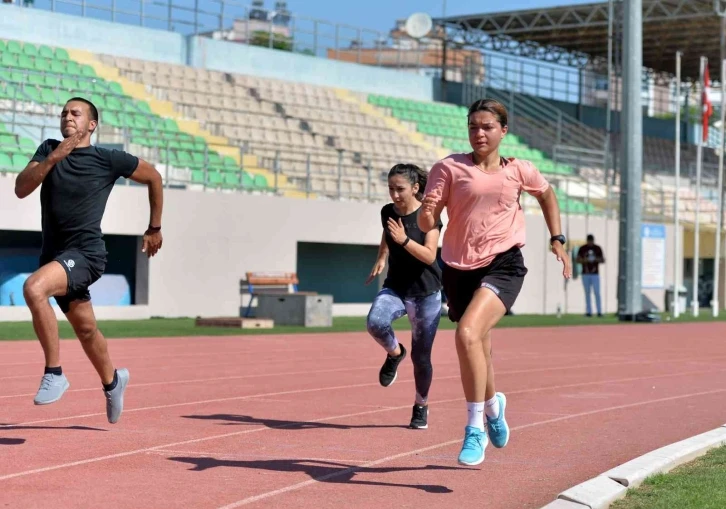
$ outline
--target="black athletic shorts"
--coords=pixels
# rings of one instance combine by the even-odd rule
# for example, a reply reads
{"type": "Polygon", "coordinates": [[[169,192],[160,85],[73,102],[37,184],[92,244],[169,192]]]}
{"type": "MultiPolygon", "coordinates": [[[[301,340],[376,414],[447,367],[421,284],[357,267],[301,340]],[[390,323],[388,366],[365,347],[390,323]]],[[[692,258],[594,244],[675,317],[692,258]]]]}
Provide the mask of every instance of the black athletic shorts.
{"type": "Polygon", "coordinates": [[[105,270],[106,261],[105,256],[81,252],[74,250],[68,250],[54,256],[44,255],[40,257],[40,267],[55,260],[64,268],[68,280],[67,293],[63,296],[55,296],[54,298],[61,310],[65,313],[69,312],[70,303],[77,300],[84,301],[90,300],[90,293],[88,288],[100,278],[105,270]]]}
{"type": "Polygon", "coordinates": [[[509,313],[522,287],[524,278],[528,271],[524,264],[524,260],[521,251],[517,246],[497,255],[489,265],[474,270],[464,270],[456,269],[444,264],[442,276],[443,288],[446,294],[450,320],[457,323],[462,317],[473,297],[475,291],[482,287],[489,288],[500,298],[509,313]]]}

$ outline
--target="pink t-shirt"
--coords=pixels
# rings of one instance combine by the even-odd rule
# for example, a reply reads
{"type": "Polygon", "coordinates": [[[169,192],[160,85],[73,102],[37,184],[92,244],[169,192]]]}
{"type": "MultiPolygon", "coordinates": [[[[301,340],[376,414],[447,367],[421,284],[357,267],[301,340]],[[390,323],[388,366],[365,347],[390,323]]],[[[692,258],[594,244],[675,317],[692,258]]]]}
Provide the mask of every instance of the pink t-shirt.
{"type": "Polygon", "coordinates": [[[491,263],[495,256],[515,246],[522,247],[525,243],[525,219],[519,200],[522,189],[536,197],[548,189],[549,183],[530,161],[502,157],[502,165],[497,173],[486,173],[474,164],[470,154],[453,154],[435,164],[429,174],[426,192],[444,202],[448,215],[448,222],[443,239],[442,258],[447,265],[462,270],[470,270],[486,266],[491,263]]]}

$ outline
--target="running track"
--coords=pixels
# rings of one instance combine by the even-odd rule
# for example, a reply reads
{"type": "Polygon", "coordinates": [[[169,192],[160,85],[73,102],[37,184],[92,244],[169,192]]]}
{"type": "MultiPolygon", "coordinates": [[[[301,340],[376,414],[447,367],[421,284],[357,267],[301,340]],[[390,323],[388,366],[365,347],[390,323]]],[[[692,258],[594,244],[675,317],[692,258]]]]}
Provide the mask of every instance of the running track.
{"type": "MultiPolygon", "coordinates": [[[[544,329],[500,329],[493,336],[498,388],[507,394],[512,439],[503,451],[488,447],[486,461],[477,468],[460,467],[456,462],[466,419],[452,332],[440,331],[434,346],[434,373],[428,431],[406,430],[414,392],[410,359],[401,364],[398,380],[386,390],[378,385],[377,373],[384,356],[371,338],[363,334],[111,340],[110,349],[116,363],[131,370],[124,415],[117,425],[107,424],[105,403],[97,378],[76,340],[62,342],[62,363],[72,385],[60,403],[36,408],[32,402],[42,371],[42,354],[36,342],[0,342],[0,506],[24,507],[203,508],[261,507],[310,508],[467,507],[473,502],[487,508],[539,508],[562,490],[653,449],[726,423],[726,343],[723,324],[665,324],[544,329]]],[[[408,345],[408,332],[400,337],[408,345]]]]}

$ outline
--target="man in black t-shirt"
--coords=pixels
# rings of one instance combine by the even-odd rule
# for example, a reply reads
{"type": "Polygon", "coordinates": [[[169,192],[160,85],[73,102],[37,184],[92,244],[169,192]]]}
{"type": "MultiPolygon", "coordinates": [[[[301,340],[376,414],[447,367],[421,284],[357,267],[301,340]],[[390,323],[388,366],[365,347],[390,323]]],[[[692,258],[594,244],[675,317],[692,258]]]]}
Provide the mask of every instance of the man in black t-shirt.
{"type": "Polygon", "coordinates": [[[576,260],[582,267],[582,276],[586,299],[586,316],[592,316],[591,298],[590,294],[594,292],[598,316],[602,316],[602,311],[600,289],[599,264],[605,262],[601,247],[595,244],[593,234],[587,235],[587,243],[579,248],[576,260]]]}
{"type": "Polygon", "coordinates": [[[108,353],[106,340],[98,329],[90,299],[89,286],[100,278],[105,269],[107,255],[101,231],[101,222],[109,195],[117,179],[121,177],[128,178],[148,186],[151,212],[149,227],[143,237],[143,251],[151,258],[162,246],[161,221],[163,197],[161,176],[150,163],[122,151],[110,150],[90,145],[91,137],[98,125],[98,111],[90,101],[77,97],[68,101],[62,110],[60,125],[63,141],[48,139],[41,144],[27,166],[16,178],[15,192],[19,199],[26,198],[40,185],[42,236],[40,268],[27,279],[24,286],[24,297],[33,317],[33,324],[45,355],[45,372],[34,402],[38,405],[49,404],[59,400],[70,385],[60,366],[58,324],[48,299],[53,296],[71,324],[87,355],[101,378],[106,399],[107,416],[110,423],[118,422],[123,409],[123,396],[130,377],[127,369],[115,370],[108,353]]]}

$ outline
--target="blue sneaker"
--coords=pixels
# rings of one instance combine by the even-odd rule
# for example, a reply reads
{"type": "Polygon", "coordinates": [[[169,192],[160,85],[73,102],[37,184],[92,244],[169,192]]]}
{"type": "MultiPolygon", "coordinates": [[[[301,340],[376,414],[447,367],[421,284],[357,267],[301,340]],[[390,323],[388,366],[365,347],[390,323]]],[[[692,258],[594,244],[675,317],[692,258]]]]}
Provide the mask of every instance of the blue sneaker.
{"type": "Polygon", "coordinates": [[[492,445],[497,448],[502,448],[506,446],[508,442],[510,434],[510,430],[505,418],[506,398],[503,393],[496,393],[500,407],[498,419],[492,419],[488,416],[486,417],[488,434],[491,439],[492,445]]]}
{"type": "Polygon", "coordinates": [[[485,451],[488,441],[486,432],[482,432],[478,428],[470,426],[465,426],[465,435],[463,445],[458,460],[459,464],[471,466],[477,465],[483,462],[485,455],[485,451]]]}

